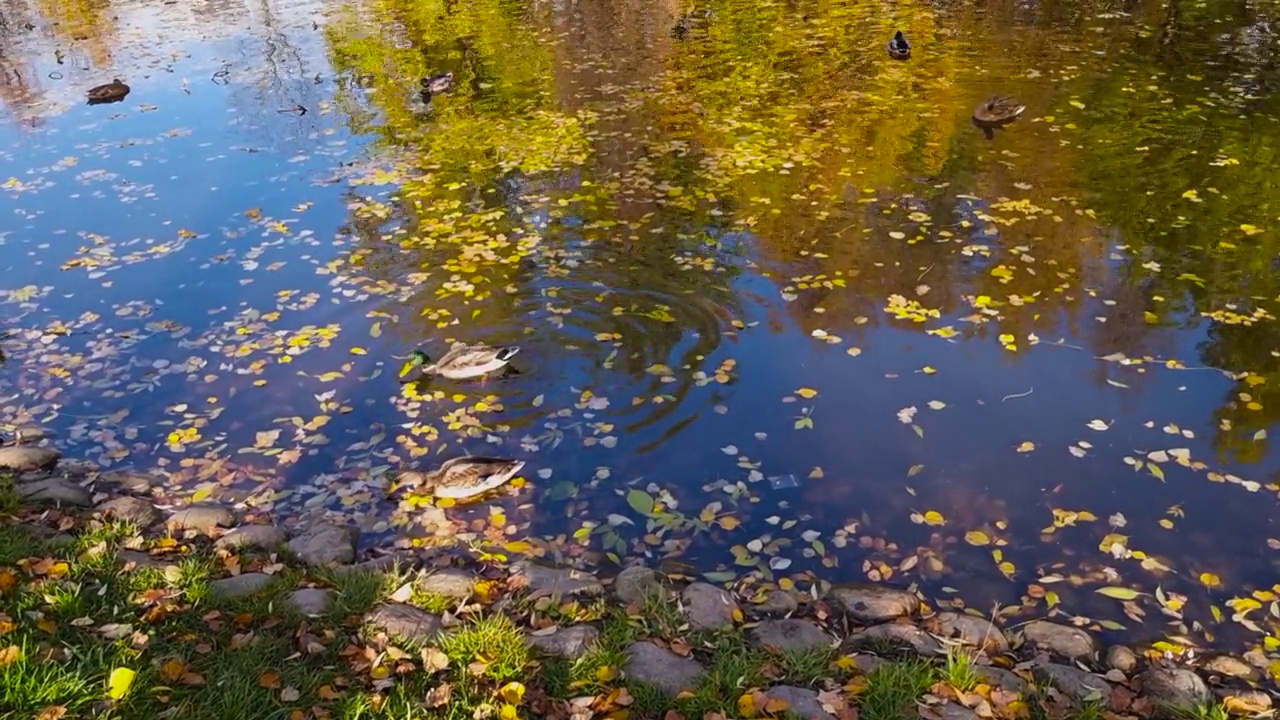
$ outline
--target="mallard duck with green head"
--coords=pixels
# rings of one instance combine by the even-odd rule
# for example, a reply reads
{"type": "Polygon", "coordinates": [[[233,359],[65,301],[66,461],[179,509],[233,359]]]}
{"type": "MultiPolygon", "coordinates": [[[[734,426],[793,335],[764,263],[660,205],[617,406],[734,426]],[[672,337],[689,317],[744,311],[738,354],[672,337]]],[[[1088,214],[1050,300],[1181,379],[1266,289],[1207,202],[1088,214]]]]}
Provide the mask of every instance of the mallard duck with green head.
{"type": "Polygon", "coordinates": [[[396,480],[396,488],[411,487],[423,492],[430,491],[437,498],[460,499],[474,497],[498,488],[513,479],[525,465],[525,461],[520,461],[494,457],[474,456],[464,456],[448,460],[437,469],[429,472],[409,471],[400,474],[396,480]]]}
{"type": "Polygon", "coordinates": [[[973,119],[980,124],[989,125],[1002,125],[1013,121],[1024,111],[1026,106],[1015,99],[1007,96],[993,96],[976,107],[973,113],[973,119]]]}
{"type": "Polygon", "coordinates": [[[478,377],[503,369],[520,350],[518,346],[493,347],[483,344],[468,345],[457,341],[446,354],[437,361],[432,362],[424,350],[415,350],[402,367],[399,380],[403,383],[413,382],[419,379],[437,375],[452,379],[466,379],[478,377]]]}
{"type": "Polygon", "coordinates": [[[911,54],[911,47],[904,34],[901,30],[897,30],[892,38],[887,44],[888,53],[892,59],[905,60],[910,58],[911,54]]]}

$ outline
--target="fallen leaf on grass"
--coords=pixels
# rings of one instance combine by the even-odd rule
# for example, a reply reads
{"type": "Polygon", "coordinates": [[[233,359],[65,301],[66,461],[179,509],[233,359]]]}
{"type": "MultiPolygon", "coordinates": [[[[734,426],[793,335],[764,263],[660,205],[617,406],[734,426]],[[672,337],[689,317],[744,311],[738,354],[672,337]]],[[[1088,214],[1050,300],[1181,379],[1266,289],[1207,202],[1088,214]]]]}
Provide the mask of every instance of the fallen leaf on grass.
{"type": "Polygon", "coordinates": [[[110,674],[108,680],[107,697],[113,700],[117,700],[121,699],[127,695],[136,676],[136,672],[128,668],[115,668],[110,674]]]}
{"type": "Polygon", "coordinates": [[[426,703],[428,707],[433,708],[440,707],[449,703],[451,699],[451,685],[445,683],[430,690],[426,696],[426,703]]]}
{"type": "Polygon", "coordinates": [[[282,676],[277,671],[266,671],[260,675],[258,683],[260,687],[268,689],[278,689],[282,687],[283,681],[282,676]]]}

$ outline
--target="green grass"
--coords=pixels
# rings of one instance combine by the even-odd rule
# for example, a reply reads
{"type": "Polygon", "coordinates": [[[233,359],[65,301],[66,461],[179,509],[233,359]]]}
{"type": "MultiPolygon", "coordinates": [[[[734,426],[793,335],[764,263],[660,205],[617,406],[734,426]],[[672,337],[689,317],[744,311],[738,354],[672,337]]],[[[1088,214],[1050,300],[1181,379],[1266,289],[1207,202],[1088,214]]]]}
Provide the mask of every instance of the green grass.
{"type": "Polygon", "coordinates": [[[968,692],[978,685],[982,679],[973,662],[973,657],[968,650],[961,646],[955,645],[949,647],[943,664],[940,669],[941,679],[957,690],[968,692]]]}
{"type": "Polygon", "coordinates": [[[866,720],[901,720],[914,707],[915,703],[934,683],[936,676],[936,668],[923,660],[913,659],[892,662],[878,668],[868,675],[868,688],[861,698],[861,719],[866,720]]]}
{"type": "Polygon", "coordinates": [[[444,635],[441,640],[440,647],[451,660],[465,669],[468,674],[491,680],[499,684],[524,678],[532,658],[522,631],[505,615],[495,614],[474,619],[464,626],[444,635]],[[484,667],[477,670],[470,669],[472,664],[484,667]]]}

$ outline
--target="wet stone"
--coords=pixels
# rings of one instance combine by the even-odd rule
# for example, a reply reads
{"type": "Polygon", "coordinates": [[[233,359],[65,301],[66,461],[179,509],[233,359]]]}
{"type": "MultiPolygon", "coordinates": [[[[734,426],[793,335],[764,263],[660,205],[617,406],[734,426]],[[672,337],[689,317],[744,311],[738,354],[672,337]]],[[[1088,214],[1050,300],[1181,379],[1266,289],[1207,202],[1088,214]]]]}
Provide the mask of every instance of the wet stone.
{"type": "Polygon", "coordinates": [[[393,638],[420,645],[428,644],[434,641],[442,630],[442,623],[439,617],[414,606],[394,603],[385,603],[379,605],[364,616],[365,624],[393,638]]]}
{"type": "Polygon", "coordinates": [[[62,455],[52,448],[44,447],[12,446],[0,448],[0,471],[17,472],[27,472],[50,469],[55,465],[62,455]]]}
{"type": "Polygon", "coordinates": [[[1097,651],[1094,638],[1082,629],[1042,620],[1029,623],[1022,628],[1022,634],[1028,644],[1038,649],[1072,660],[1093,660],[1097,651]]]}
{"type": "Polygon", "coordinates": [[[1216,655],[1205,661],[1201,667],[1208,673],[1222,676],[1248,680],[1254,680],[1257,675],[1257,670],[1243,660],[1229,655],[1216,655]]]}
{"type": "Polygon", "coordinates": [[[651,598],[661,598],[665,590],[661,577],[655,570],[642,566],[631,566],[624,569],[615,579],[613,589],[615,596],[624,603],[642,606],[651,598]]]}
{"type": "Polygon", "coordinates": [[[1030,685],[1025,679],[1013,672],[1000,667],[990,666],[975,666],[974,669],[986,684],[996,687],[1009,692],[1025,693],[1030,689],[1030,685]]]}
{"type": "Polygon", "coordinates": [[[1108,648],[1105,659],[1107,667],[1127,674],[1136,668],[1138,664],[1138,658],[1134,651],[1126,646],[1122,645],[1115,645],[1108,648]]]}
{"type": "Polygon", "coordinates": [[[853,584],[831,588],[826,597],[834,606],[854,621],[866,624],[878,623],[912,615],[919,610],[919,599],[913,594],[906,591],[880,585],[864,584],[853,584]]]}
{"type": "Polygon", "coordinates": [[[856,648],[875,648],[882,645],[908,648],[918,654],[929,656],[944,653],[941,644],[931,635],[915,625],[906,623],[888,623],[873,626],[861,632],[852,635],[847,639],[850,646],[856,648]]]}
{"type": "Polygon", "coordinates": [[[37,444],[46,439],[51,437],[50,431],[40,426],[32,425],[22,425],[14,428],[12,432],[14,438],[14,442],[19,445],[28,445],[37,444]]]}
{"type": "Polygon", "coordinates": [[[461,599],[469,597],[474,592],[475,579],[472,574],[456,568],[444,568],[420,576],[413,584],[418,591],[425,593],[453,599],[461,599]]]}
{"type": "Polygon", "coordinates": [[[776,686],[765,691],[765,696],[772,700],[781,700],[787,704],[786,713],[803,720],[835,720],[835,716],[827,712],[818,698],[817,692],[811,689],[792,686],[776,686]]]}
{"type": "Polygon", "coordinates": [[[1101,677],[1072,666],[1056,664],[1044,664],[1033,669],[1033,674],[1038,681],[1050,685],[1077,703],[1097,702],[1105,706],[1110,702],[1111,692],[1111,685],[1101,677]]]}
{"type": "Polygon", "coordinates": [[[63,506],[88,507],[92,505],[92,497],[88,491],[72,482],[63,478],[55,477],[51,477],[19,484],[14,487],[14,491],[22,501],[41,504],[53,504],[63,506]]]}
{"type": "Polygon", "coordinates": [[[236,516],[230,509],[215,504],[193,504],[175,512],[168,518],[167,525],[171,531],[191,530],[207,534],[219,527],[230,527],[236,523],[236,516]]]}
{"type": "Polygon", "coordinates": [[[227,598],[241,598],[250,596],[259,592],[269,586],[273,581],[273,576],[257,572],[238,575],[213,581],[210,586],[213,593],[227,598]]]}
{"type": "Polygon", "coordinates": [[[685,613],[690,624],[694,629],[711,630],[732,626],[734,622],[734,611],[738,609],[737,603],[728,592],[718,587],[705,583],[694,583],[685,588],[682,597],[685,613]]]}
{"type": "Polygon", "coordinates": [[[833,638],[825,633],[819,626],[808,620],[793,619],[763,620],[751,633],[754,642],[761,647],[772,647],[789,652],[802,652],[831,647],[834,643],[833,638]]]}
{"type": "Polygon", "coordinates": [[[288,535],[283,529],[268,525],[242,525],[231,530],[218,539],[215,545],[220,548],[235,549],[254,547],[270,551],[278,550],[284,546],[288,539],[288,535]]]}
{"type": "Polygon", "coordinates": [[[1157,707],[1174,714],[1191,713],[1207,702],[1210,696],[1206,683],[1194,671],[1182,668],[1152,667],[1140,675],[1142,694],[1153,702],[1157,707]]]}
{"type": "Polygon", "coordinates": [[[162,482],[161,478],[152,474],[122,471],[114,471],[98,475],[97,483],[111,485],[126,492],[141,495],[149,494],[151,490],[162,482]]]}
{"type": "Polygon", "coordinates": [[[593,626],[580,625],[563,628],[556,628],[553,632],[546,634],[529,634],[526,639],[530,647],[545,655],[573,660],[583,657],[598,642],[600,631],[593,626]]]}
{"type": "Polygon", "coordinates": [[[132,564],[137,567],[161,568],[170,564],[161,558],[153,556],[147,553],[133,550],[120,550],[117,554],[117,559],[122,565],[126,565],[132,564]]]}
{"type": "Polygon", "coordinates": [[[627,650],[624,671],[629,679],[651,685],[670,696],[674,696],[685,690],[692,690],[705,671],[699,662],[691,658],[683,658],[648,641],[633,643],[627,650]]]}
{"type": "Polygon", "coordinates": [[[320,588],[305,588],[296,590],[288,596],[287,603],[300,613],[314,617],[322,615],[326,612],[332,596],[332,591],[320,588]]]}
{"type": "Polygon", "coordinates": [[[360,573],[379,574],[389,573],[397,571],[402,572],[407,572],[412,570],[416,567],[417,563],[414,557],[406,553],[392,553],[367,560],[353,565],[341,566],[337,569],[340,574],[360,573]]]}
{"type": "Polygon", "coordinates": [[[771,588],[764,591],[761,597],[757,598],[760,602],[751,602],[746,604],[744,608],[746,612],[756,618],[773,618],[784,617],[796,611],[799,605],[795,597],[790,593],[781,589],[771,588]]]}
{"type": "Polygon", "coordinates": [[[1007,651],[1009,646],[1003,632],[988,619],[960,612],[945,612],[939,614],[935,619],[939,635],[952,639],[957,639],[967,645],[978,647],[993,655],[1007,651]]]}
{"type": "Polygon", "coordinates": [[[322,522],[314,525],[288,543],[288,548],[300,561],[313,566],[347,565],[354,561],[359,532],[355,527],[322,522]]]}
{"type": "Polygon", "coordinates": [[[516,584],[521,584],[530,591],[532,597],[550,596],[555,597],[574,597],[597,596],[603,594],[605,588],[594,575],[577,569],[545,566],[524,561],[516,564],[512,570],[512,578],[516,584]]]}
{"type": "Polygon", "coordinates": [[[108,500],[99,504],[96,509],[102,516],[133,524],[140,528],[147,528],[157,524],[163,520],[163,516],[153,503],[141,498],[126,496],[108,500]]]}

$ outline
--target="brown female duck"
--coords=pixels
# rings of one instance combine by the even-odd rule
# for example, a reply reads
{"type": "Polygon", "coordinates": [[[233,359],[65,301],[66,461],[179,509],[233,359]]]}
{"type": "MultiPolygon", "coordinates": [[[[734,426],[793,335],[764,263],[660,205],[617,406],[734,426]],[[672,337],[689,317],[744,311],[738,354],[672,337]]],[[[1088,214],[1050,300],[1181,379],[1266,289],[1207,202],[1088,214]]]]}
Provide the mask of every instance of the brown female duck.
{"type": "Polygon", "coordinates": [[[92,88],[87,91],[88,104],[100,104],[118,102],[124,99],[130,93],[130,87],[117,78],[110,83],[97,86],[92,88]]]}
{"type": "Polygon", "coordinates": [[[984,125],[1001,125],[1011,122],[1025,110],[1025,106],[1013,98],[1006,96],[993,96],[976,107],[973,113],[973,119],[977,122],[984,125]]]}
{"type": "Polygon", "coordinates": [[[525,465],[523,461],[481,456],[463,456],[448,460],[436,470],[428,472],[412,471],[401,473],[397,479],[396,487],[414,487],[423,492],[429,491],[438,498],[462,499],[476,496],[498,488],[515,477],[525,465]]]}

